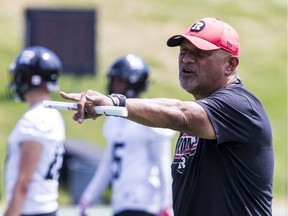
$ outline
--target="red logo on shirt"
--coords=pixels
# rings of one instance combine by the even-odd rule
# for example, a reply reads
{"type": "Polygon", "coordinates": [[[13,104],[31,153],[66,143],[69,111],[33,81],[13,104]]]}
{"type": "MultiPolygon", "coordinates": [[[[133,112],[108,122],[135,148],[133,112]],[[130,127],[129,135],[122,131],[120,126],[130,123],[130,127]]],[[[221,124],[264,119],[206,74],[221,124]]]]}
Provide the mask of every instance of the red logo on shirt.
{"type": "Polygon", "coordinates": [[[180,173],[183,173],[184,168],[185,169],[187,161],[188,161],[189,157],[193,156],[196,152],[199,138],[186,133],[183,133],[179,138],[177,143],[176,148],[173,165],[174,164],[178,164],[178,169],[176,170],[180,173]]]}

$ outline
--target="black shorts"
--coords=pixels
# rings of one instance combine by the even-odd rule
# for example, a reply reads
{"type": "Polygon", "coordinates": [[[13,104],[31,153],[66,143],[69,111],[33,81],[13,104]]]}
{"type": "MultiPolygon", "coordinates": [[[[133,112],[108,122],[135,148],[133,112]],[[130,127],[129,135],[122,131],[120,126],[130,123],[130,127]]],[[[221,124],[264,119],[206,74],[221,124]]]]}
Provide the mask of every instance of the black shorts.
{"type": "Polygon", "coordinates": [[[114,215],[115,216],[155,216],[157,215],[149,213],[142,211],[137,211],[129,210],[125,210],[127,211],[123,211],[119,213],[114,215]]]}

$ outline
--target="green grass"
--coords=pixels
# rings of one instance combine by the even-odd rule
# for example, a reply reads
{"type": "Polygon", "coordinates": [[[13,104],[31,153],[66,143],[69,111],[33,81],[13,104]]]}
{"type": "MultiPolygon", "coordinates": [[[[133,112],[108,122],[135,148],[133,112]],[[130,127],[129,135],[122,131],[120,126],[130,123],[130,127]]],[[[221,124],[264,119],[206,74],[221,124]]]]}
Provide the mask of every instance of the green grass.
{"type": "MultiPolygon", "coordinates": [[[[26,7],[80,8],[95,8],[98,12],[98,48],[97,52],[99,64],[97,76],[93,77],[75,78],[64,75],[61,79],[61,88],[65,91],[75,91],[79,92],[89,89],[96,89],[102,92],[106,92],[105,86],[106,82],[105,73],[108,66],[118,56],[127,53],[132,53],[142,56],[150,65],[152,70],[151,77],[151,86],[145,97],[173,97],[187,100],[194,99],[179,87],[178,82],[177,60],[178,48],[168,48],[165,43],[168,37],[174,33],[183,32],[197,19],[208,16],[221,18],[233,26],[239,32],[241,43],[241,56],[239,73],[247,88],[260,98],[266,108],[272,124],[275,150],[275,173],[274,196],[276,202],[284,199],[286,195],[287,177],[287,30],[287,3],[283,0],[244,0],[240,1],[222,0],[203,0],[199,1],[183,0],[147,0],[143,1],[135,0],[110,1],[102,0],[95,1],[91,0],[76,1],[72,0],[11,0],[1,4],[0,24],[2,28],[0,44],[0,111],[1,115],[0,120],[0,197],[3,202],[3,171],[7,138],[11,130],[18,119],[27,108],[25,104],[17,104],[5,98],[5,88],[8,82],[8,75],[7,68],[23,45],[24,26],[23,11],[26,7]]],[[[80,126],[71,120],[71,112],[62,112],[66,121],[67,131],[67,137],[87,140],[104,146],[105,141],[101,133],[101,129],[104,117],[96,121],[89,120],[80,126]]],[[[56,93],[54,99],[60,99],[56,93]]]]}

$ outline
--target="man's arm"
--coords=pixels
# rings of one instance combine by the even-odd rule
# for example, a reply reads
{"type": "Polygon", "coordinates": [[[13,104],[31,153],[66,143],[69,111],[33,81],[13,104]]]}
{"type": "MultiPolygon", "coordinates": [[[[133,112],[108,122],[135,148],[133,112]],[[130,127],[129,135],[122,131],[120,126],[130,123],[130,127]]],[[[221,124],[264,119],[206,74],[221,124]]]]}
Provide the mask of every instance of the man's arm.
{"type": "Polygon", "coordinates": [[[108,145],[104,151],[103,155],[99,164],[96,171],[95,172],[93,177],[88,184],[85,189],[80,198],[80,200],[78,204],[79,207],[87,208],[88,207],[92,204],[94,200],[99,200],[100,196],[109,183],[112,179],[111,166],[112,166],[111,161],[111,147],[108,143],[107,145],[108,145]]]}
{"type": "MultiPolygon", "coordinates": [[[[126,99],[126,106],[128,110],[128,119],[144,125],[154,127],[169,128],[174,130],[191,134],[202,138],[211,139],[216,139],[215,131],[204,109],[198,104],[192,101],[183,101],[175,99],[161,98],[146,99],[132,98],[126,99]]],[[[82,123],[84,119],[91,118],[95,119],[100,116],[95,113],[94,108],[95,105],[103,105],[114,106],[110,98],[96,91],[89,90],[80,94],[74,93],[68,93],[60,92],[61,96],[66,99],[73,100],[78,102],[78,112],[73,117],[74,120],[82,123]]]]}
{"type": "MultiPolygon", "coordinates": [[[[42,151],[42,146],[40,143],[32,142],[23,142],[21,145],[21,157],[19,165],[19,171],[18,178],[15,184],[11,201],[4,215],[9,216],[20,215],[21,211],[23,207],[26,196],[28,192],[31,181],[32,181],[33,175],[39,161],[42,151]]],[[[13,170],[10,171],[13,172],[13,170]]]]}
{"type": "Polygon", "coordinates": [[[127,99],[126,106],[128,110],[128,118],[133,121],[149,126],[156,127],[169,128],[174,130],[191,134],[204,138],[211,139],[215,139],[215,133],[207,114],[203,108],[198,104],[192,101],[183,101],[175,99],[160,98],[150,99],[136,99],[127,99]]]}

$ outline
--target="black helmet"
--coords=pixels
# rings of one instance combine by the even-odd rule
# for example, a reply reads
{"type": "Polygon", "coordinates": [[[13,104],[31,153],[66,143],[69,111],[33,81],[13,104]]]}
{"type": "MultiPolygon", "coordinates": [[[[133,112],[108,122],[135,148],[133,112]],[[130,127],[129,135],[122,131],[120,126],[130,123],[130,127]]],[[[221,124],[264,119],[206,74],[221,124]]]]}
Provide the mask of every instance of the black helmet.
{"type": "Polygon", "coordinates": [[[138,95],[140,93],[146,90],[148,85],[148,81],[149,69],[148,65],[144,62],[144,60],[139,57],[132,54],[127,54],[129,55],[122,56],[117,59],[112,65],[108,71],[108,76],[109,80],[108,87],[109,94],[113,93],[112,86],[112,82],[114,77],[120,78],[128,82],[128,88],[125,94],[127,98],[128,97],[134,97],[138,95]]]}
{"type": "Polygon", "coordinates": [[[52,51],[44,47],[38,46],[32,46],[25,49],[19,53],[14,62],[10,65],[10,69],[11,79],[9,87],[10,89],[10,93],[20,100],[25,101],[24,95],[28,90],[37,88],[38,89],[43,89],[49,91],[57,91],[58,89],[57,81],[60,73],[62,69],[62,65],[60,60],[56,54],[52,51]]]}

